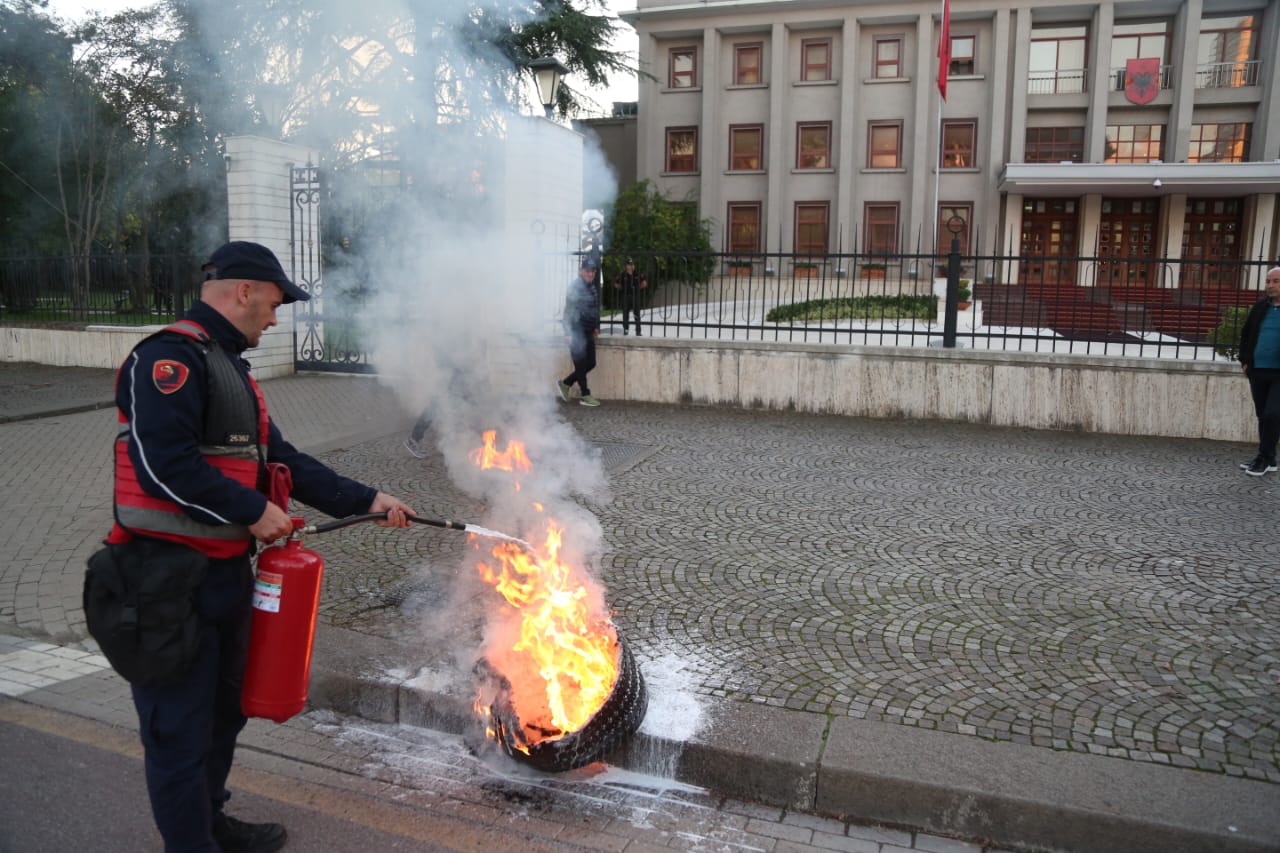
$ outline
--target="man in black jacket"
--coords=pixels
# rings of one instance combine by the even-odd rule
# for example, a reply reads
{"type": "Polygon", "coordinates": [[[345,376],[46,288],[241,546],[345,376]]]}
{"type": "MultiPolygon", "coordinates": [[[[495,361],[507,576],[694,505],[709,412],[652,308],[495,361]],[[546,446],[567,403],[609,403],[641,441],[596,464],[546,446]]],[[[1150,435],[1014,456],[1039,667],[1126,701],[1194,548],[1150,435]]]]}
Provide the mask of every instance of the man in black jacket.
{"type": "Polygon", "coordinates": [[[629,334],[629,316],[634,315],[637,336],[641,336],[640,313],[640,303],[641,299],[640,290],[646,289],[648,285],[646,275],[637,271],[633,258],[626,258],[625,268],[614,280],[614,290],[621,290],[621,299],[623,330],[624,336],[629,334]]]}
{"type": "Polygon", "coordinates": [[[588,387],[588,374],[596,365],[596,344],[600,328],[600,297],[596,282],[599,265],[598,261],[590,255],[585,255],[581,261],[579,274],[568,287],[563,315],[563,326],[569,345],[574,371],[557,384],[557,391],[563,401],[568,402],[571,388],[576,382],[581,390],[580,405],[594,407],[600,405],[600,401],[591,394],[588,387]]]}
{"type": "Polygon", "coordinates": [[[1258,420],[1259,443],[1257,457],[1251,462],[1239,466],[1250,476],[1260,476],[1277,470],[1277,444],[1280,439],[1280,266],[1268,270],[1266,278],[1266,296],[1258,301],[1249,312],[1241,333],[1239,359],[1249,382],[1251,394],[1258,420]]]}

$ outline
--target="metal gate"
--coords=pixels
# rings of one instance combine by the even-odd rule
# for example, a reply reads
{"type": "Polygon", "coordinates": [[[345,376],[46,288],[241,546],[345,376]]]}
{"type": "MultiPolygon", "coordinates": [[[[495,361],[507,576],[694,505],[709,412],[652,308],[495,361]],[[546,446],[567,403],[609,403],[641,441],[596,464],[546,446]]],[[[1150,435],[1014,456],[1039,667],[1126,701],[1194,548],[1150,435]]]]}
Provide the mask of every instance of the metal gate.
{"type": "Polygon", "coordinates": [[[295,283],[311,296],[311,300],[296,304],[294,335],[295,365],[296,370],[372,373],[374,369],[363,346],[358,315],[363,299],[363,287],[348,288],[330,287],[326,293],[324,256],[321,243],[320,214],[322,183],[319,167],[309,164],[291,169],[290,203],[292,276],[295,283]]]}

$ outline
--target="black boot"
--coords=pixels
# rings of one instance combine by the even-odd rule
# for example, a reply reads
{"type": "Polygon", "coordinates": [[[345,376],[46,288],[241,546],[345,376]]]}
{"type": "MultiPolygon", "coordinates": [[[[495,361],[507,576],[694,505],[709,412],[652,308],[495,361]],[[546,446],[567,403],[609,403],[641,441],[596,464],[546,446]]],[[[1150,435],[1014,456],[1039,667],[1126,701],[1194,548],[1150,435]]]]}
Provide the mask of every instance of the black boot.
{"type": "Polygon", "coordinates": [[[283,825],[275,823],[249,823],[233,818],[219,811],[213,813],[212,834],[214,839],[224,853],[273,853],[284,847],[287,840],[287,834],[283,825]]]}

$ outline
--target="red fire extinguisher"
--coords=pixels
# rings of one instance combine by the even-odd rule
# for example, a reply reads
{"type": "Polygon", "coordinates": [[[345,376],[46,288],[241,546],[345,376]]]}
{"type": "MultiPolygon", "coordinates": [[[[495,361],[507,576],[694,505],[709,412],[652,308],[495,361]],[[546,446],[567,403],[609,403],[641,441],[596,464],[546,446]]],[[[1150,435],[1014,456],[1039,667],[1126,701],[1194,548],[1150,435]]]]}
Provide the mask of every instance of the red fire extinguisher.
{"type": "MultiPolygon", "coordinates": [[[[313,644],[324,564],[319,553],[303,547],[296,533],[286,543],[265,548],[258,558],[248,656],[241,697],[242,712],[249,717],[262,717],[281,723],[300,712],[306,704],[313,644]]],[[[302,518],[292,518],[295,532],[306,524],[302,518]]]]}

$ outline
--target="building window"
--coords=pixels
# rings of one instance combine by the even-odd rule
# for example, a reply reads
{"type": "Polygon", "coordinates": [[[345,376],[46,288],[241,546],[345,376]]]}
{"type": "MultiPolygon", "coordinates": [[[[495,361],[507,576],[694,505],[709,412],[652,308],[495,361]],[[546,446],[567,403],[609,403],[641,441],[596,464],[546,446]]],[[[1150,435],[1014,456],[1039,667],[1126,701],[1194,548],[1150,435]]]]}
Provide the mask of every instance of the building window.
{"type": "Polygon", "coordinates": [[[831,169],[831,140],[832,126],[830,122],[802,123],[797,125],[797,169],[831,169]]]}
{"type": "Polygon", "coordinates": [[[1106,151],[1104,163],[1144,163],[1162,160],[1162,125],[1109,125],[1106,129],[1106,151]]]}
{"type": "Polygon", "coordinates": [[[1027,129],[1024,159],[1025,163],[1040,163],[1083,162],[1084,146],[1084,127],[1044,127],[1027,129]]]}
{"type": "Polygon", "coordinates": [[[666,156],[665,171],[671,173],[693,173],[698,171],[697,127],[678,127],[666,129],[666,156]]]}
{"type": "Polygon", "coordinates": [[[760,248],[761,203],[739,203],[729,203],[727,220],[729,224],[728,252],[736,254],[749,254],[759,252],[760,248]]]}
{"type": "Polygon", "coordinates": [[[875,39],[873,54],[873,77],[877,79],[901,78],[902,58],[902,37],[884,37],[875,39]]]}
{"type": "Polygon", "coordinates": [[[693,88],[696,86],[696,58],[697,52],[695,47],[672,48],[669,52],[669,89],[693,88]]]}
{"type": "Polygon", "coordinates": [[[825,256],[828,251],[829,210],[830,206],[829,202],[798,202],[795,206],[795,251],[797,255],[814,256],[825,256]]]}
{"type": "Polygon", "coordinates": [[[943,203],[938,206],[937,235],[937,254],[945,255],[950,252],[953,237],[958,237],[960,242],[960,253],[969,254],[970,226],[972,219],[972,204],[943,203]],[[952,231],[953,225],[959,225],[959,230],[953,235],[952,231]]]}
{"type": "Polygon", "coordinates": [[[1196,88],[1226,88],[1257,85],[1260,63],[1257,59],[1259,34],[1258,19],[1254,16],[1203,17],[1198,41],[1196,88]]]}
{"type": "Polygon", "coordinates": [[[763,171],[762,153],[763,149],[763,125],[734,125],[729,128],[730,149],[729,154],[729,169],[735,171],[763,171]]]}
{"type": "Polygon", "coordinates": [[[901,167],[901,136],[902,126],[901,122],[870,122],[868,134],[868,154],[867,167],[871,169],[895,169],[901,167]]]}
{"type": "Polygon", "coordinates": [[[1049,94],[1080,93],[1085,91],[1087,45],[1087,26],[1081,25],[1067,27],[1033,28],[1029,60],[1028,94],[1049,94]]]}
{"type": "Polygon", "coordinates": [[[1170,88],[1169,82],[1165,77],[1164,72],[1168,54],[1168,25],[1162,21],[1140,24],[1119,24],[1114,27],[1111,49],[1110,67],[1116,91],[1123,91],[1125,87],[1126,62],[1131,59],[1157,59],[1161,64],[1160,88],[1165,89],[1170,88]]]}
{"type": "Polygon", "coordinates": [[[950,41],[951,50],[948,76],[970,76],[976,74],[976,36],[971,35],[951,36],[950,41]]]}
{"type": "Polygon", "coordinates": [[[942,125],[942,147],[940,163],[942,169],[972,168],[976,167],[975,153],[976,121],[944,121],[942,125]]]}
{"type": "Polygon", "coordinates": [[[832,40],[827,38],[824,39],[804,39],[801,43],[801,63],[800,80],[808,82],[831,80],[832,40]]]}
{"type": "Polygon", "coordinates": [[[1193,124],[1191,130],[1191,141],[1188,162],[1245,162],[1248,158],[1251,125],[1247,123],[1231,123],[1229,124],[1193,124]]]}
{"type": "Polygon", "coordinates": [[[875,255],[891,255],[897,253],[898,219],[898,205],[894,203],[867,203],[865,207],[865,241],[867,253],[875,255]]]}
{"type": "Polygon", "coordinates": [[[734,53],[735,63],[734,84],[743,86],[758,85],[763,81],[761,69],[763,48],[761,43],[735,44],[734,53]]]}

